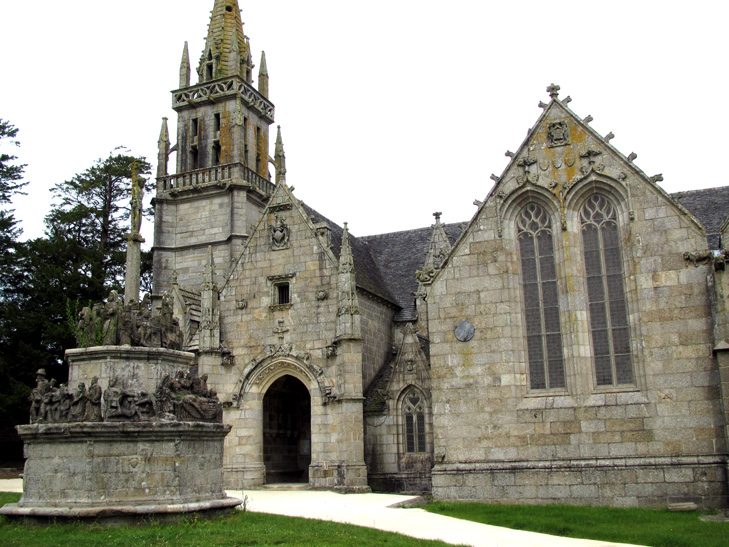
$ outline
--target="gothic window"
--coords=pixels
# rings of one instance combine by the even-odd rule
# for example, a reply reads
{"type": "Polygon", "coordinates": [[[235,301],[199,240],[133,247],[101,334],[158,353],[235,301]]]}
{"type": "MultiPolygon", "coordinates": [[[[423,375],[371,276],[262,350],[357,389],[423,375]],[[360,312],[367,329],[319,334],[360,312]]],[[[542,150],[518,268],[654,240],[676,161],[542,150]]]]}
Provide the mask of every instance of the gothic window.
{"type": "Polygon", "coordinates": [[[518,238],[520,247],[521,269],[528,356],[530,385],[531,389],[565,388],[565,378],[557,282],[551,221],[546,211],[536,203],[530,203],[522,209],[517,219],[518,238]]]}
{"type": "Polygon", "coordinates": [[[406,453],[419,453],[426,452],[425,410],[425,401],[423,395],[417,390],[413,388],[404,396],[403,405],[404,447],[406,453]]]}
{"type": "Polygon", "coordinates": [[[220,165],[221,161],[221,146],[218,142],[213,144],[212,153],[213,165],[220,165]]]}
{"type": "Polygon", "coordinates": [[[615,207],[607,198],[598,193],[589,198],[583,206],[580,215],[583,236],[584,258],[588,295],[590,324],[594,357],[596,380],[598,386],[612,386],[634,383],[634,379],[627,309],[624,285],[620,238],[615,207]]]}

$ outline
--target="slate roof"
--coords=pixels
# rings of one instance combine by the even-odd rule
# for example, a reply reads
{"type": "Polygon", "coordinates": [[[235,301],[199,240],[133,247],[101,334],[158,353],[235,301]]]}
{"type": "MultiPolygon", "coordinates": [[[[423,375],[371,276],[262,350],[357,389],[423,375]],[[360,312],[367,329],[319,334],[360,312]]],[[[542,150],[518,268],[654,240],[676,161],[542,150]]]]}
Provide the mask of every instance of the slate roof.
{"type": "Polygon", "coordinates": [[[721,226],[729,215],[729,186],[687,191],[670,194],[672,198],[677,201],[700,221],[705,228],[709,249],[714,250],[721,248],[721,226]]]}
{"type": "MultiPolygon", "coordinates": [[[[397,305],[399,301],[389,288],[371,254],[368,245],[360,238],[354,237],[350,232],[350,241],[355,267],[357,285],[371,293],[387,301],[397,305]]],[[[339,259],[342,242],[343,228],[334,223],[307,205],[302,203],[303,208],[315,224],[322,222],[326,223],[331,229],[332,250],[336,258],[339,259]]]]}
{"type": "MultiPolygon", "coordinates": [[[[415,277],[415,272],[423,267],[429,246],[433,228],[429,227],[414,230],[362,237],[360,239],[368,245],[385,282],[396,299],[401,309],[395,317],[395,321],[410,321],[416,319],[415,299],[413,295],[417,290],[418,283],[415,277]]],[[[460,235],[463,229],[463,223],[442,225],[452,246],[460,235]]],[[[355,268],[359,267],[355,260],[355,268]]]]}

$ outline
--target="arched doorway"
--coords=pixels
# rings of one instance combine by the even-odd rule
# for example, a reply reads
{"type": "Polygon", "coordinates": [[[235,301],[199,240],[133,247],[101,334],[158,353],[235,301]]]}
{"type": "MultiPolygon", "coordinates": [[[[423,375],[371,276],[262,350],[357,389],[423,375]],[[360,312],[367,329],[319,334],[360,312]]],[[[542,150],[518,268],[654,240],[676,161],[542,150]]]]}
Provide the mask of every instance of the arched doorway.
{"type": "Polygon", "coordinates": [[[267,484],[286,482],[308,482],[308,471],[311,460],[311,400],[309,392],[304,384],[293,376],[285,375],[274,382],[267,391],[263,400],[263,451],[267,484]]]}

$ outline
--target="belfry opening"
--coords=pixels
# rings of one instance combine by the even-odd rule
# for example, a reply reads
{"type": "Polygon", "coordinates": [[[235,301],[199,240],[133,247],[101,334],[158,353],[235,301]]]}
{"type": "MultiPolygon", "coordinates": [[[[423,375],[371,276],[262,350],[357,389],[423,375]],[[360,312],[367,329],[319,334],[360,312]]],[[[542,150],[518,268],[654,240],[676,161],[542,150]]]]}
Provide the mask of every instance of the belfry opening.
{"type": "Polygon", "coordinates": [[[311,461],[311,398],[308,390],[302,382],[293,376],[287,375],[275,381],[266,392],[263,402],[263,450],[267,484],[300,482],[307,483],[309,479],[308,472],[311,461]]]}

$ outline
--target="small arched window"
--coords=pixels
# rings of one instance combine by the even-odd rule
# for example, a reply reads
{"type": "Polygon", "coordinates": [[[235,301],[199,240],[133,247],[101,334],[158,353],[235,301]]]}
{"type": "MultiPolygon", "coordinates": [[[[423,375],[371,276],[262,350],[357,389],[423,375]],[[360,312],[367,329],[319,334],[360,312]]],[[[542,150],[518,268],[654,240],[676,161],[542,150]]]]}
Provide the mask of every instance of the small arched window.
{"type": "Polygon", "coordinates": [[[589,308],[590,324],[597,386],[614,386],[634,383],[634,377],[626,300],[625,296],[621,244],[615,207],[606,197],[600,194],[593,194],[585,203],[580,212],[589,308]]]}
{"type": "Polygon", "coordinates": [[[411,388],[406,394],[403,400],[402,406],[404,433],[404,448],[406,453],[421,453],[426,452],[425,410],[425,401],[423,396],[416,388],[411,388]]]}
{"type": "Polygon", "coordinates": [[[560,321],[560,313],[553,240],[550,217],[542,207],[535,203],[530,203],[522,209],[517,219],[517,226],[520,251],[522,283],[529,368],[529,381],[531,389],[544,389],[565,388],[564,362],[560,321]]]}

